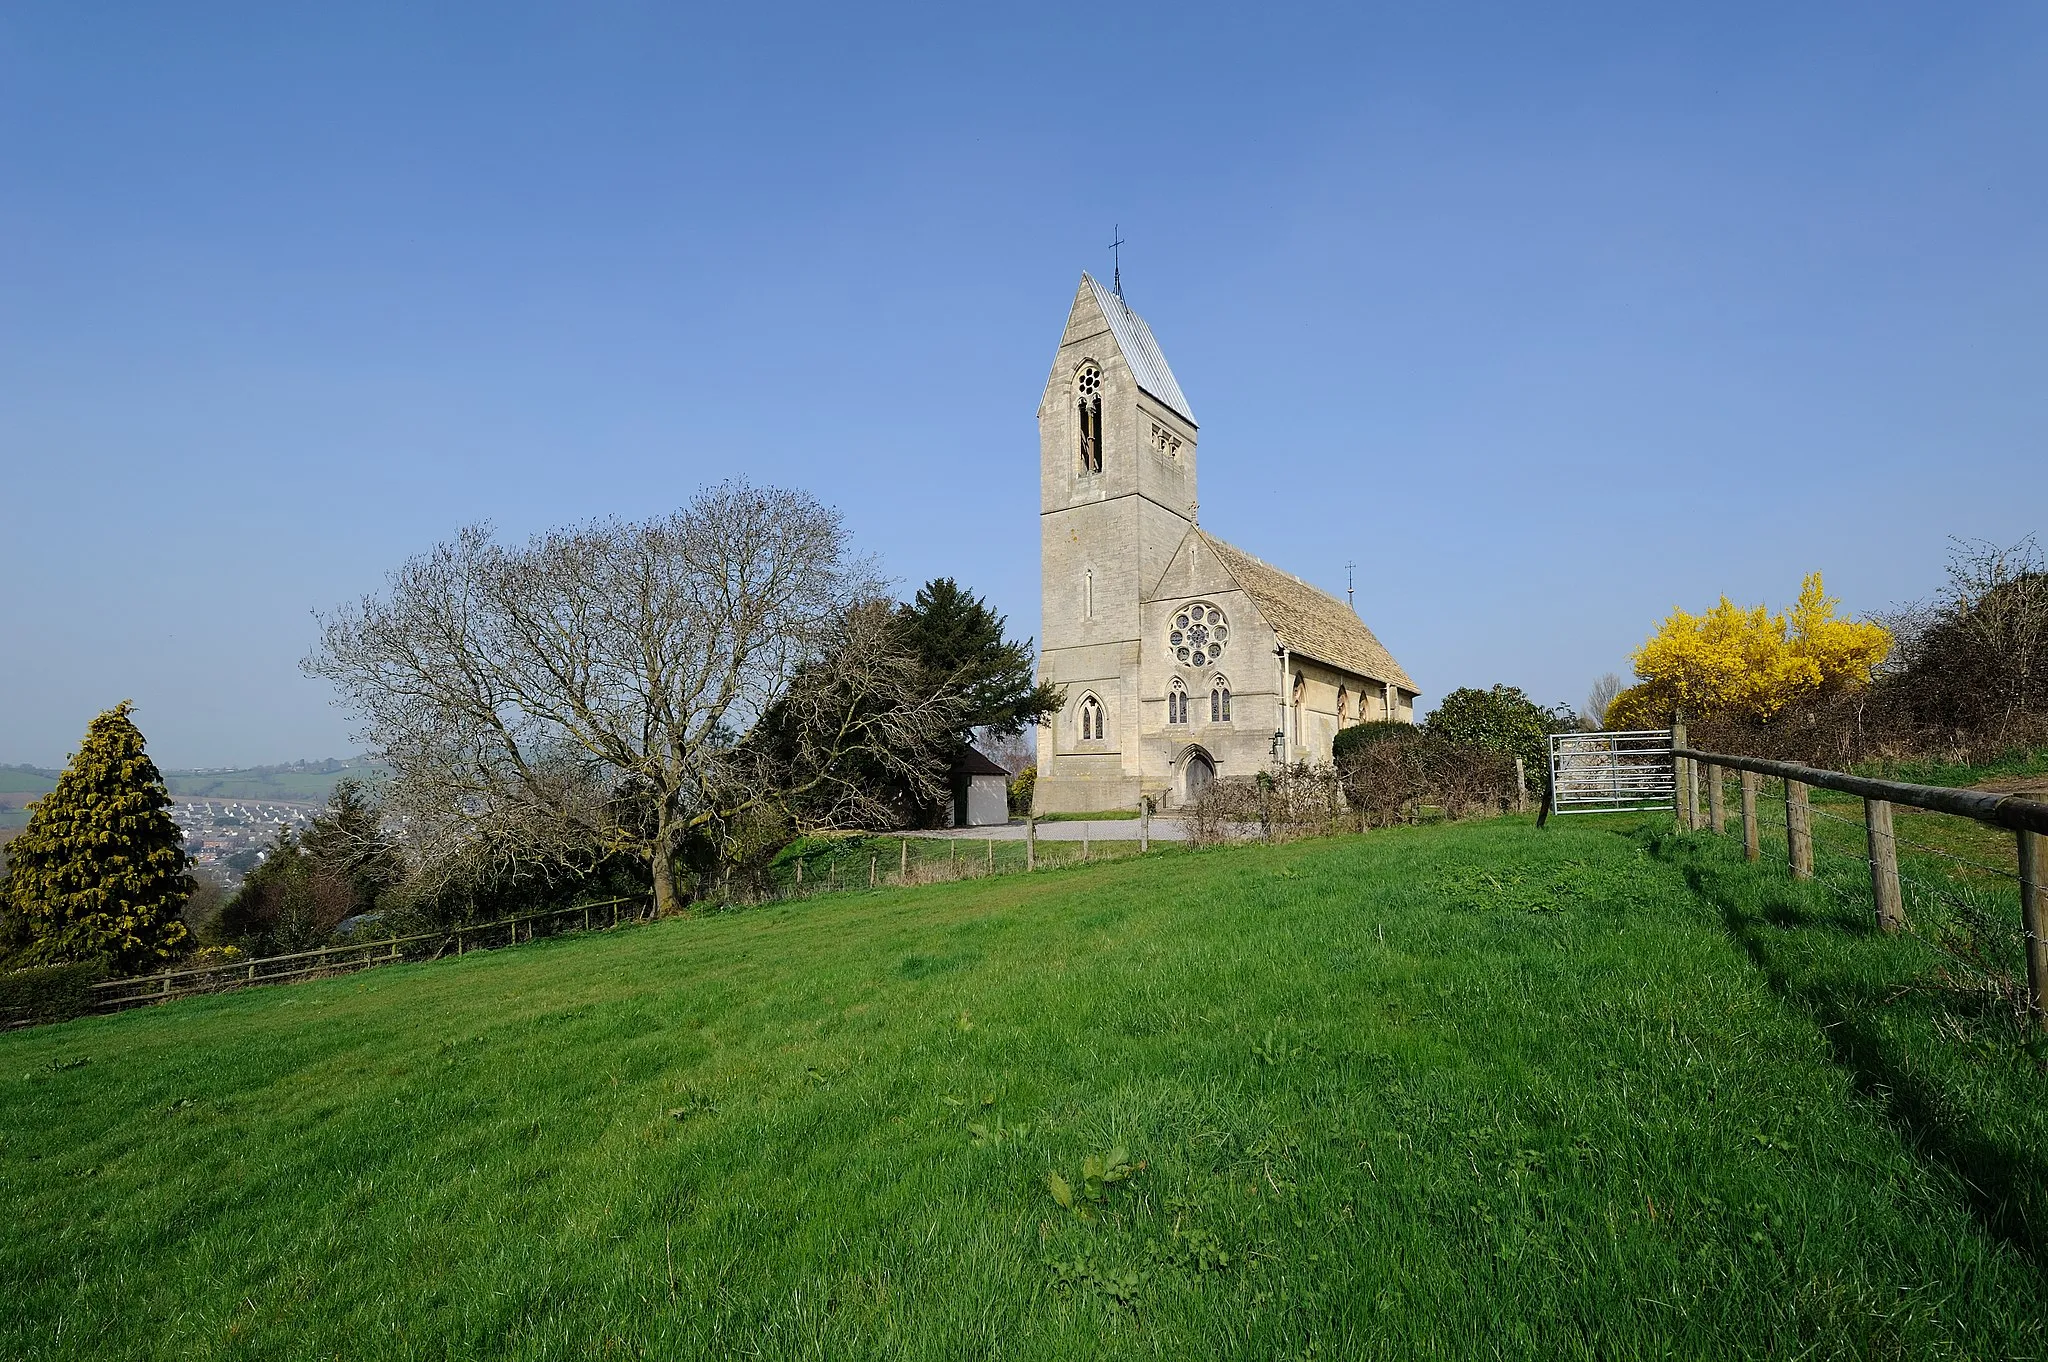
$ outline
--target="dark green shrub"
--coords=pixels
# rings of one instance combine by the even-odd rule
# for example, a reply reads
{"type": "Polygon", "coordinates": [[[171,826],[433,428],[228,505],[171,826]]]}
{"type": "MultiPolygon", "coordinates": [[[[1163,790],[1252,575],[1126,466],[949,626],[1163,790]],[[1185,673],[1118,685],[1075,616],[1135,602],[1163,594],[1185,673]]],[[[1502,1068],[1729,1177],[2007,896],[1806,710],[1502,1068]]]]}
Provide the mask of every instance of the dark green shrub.
{"type": "Polygon", "coordinates": [[[29,968],[0,974],[0,1027],[60,1021],[79,1016],[91,1011],[91,985],[103,978],[106,970],[98,961],[94,961],[29,968]]]}
{"type": "Polygon", "coordinates": [[[1341,729],[1335,736],[1333,742],[1333,762],[1341,765],[1346,758],[1370,746],[1383,741],[1413,742],[1420,739],[1420,731],[1412,724],[1397,720],[1380,720],[1367,722],[1341,729]]]}
{"type": "Polygon", "coordinates": [[[1519,688],[1497,684],[1486,690],[1462,687],[1445,695],[1423,726],[1428,734],[1459,746],[1497,753],[1511,764],[1515,757],[1522,757],[1532,793],[1539,795],[1547,788],[1548,762],[1546,737],[1553,733],[1579,731],[1577,715],[1569,706],[1540,707],[1519,688]]]}
{"type": "Polygon", "coordinates": [[[160,968],[184,943],[188,932],[177,914],[194,888],[181,834],[169,813],[171,800],[125,702],[93,719],[81,745],[51,791],[31,804],[29,825],[9,844],[7,878],[0,886],[10,914],[24,921],[31,942],[22,955],[38,965],[103,959],[126,974],[160,968]]]}

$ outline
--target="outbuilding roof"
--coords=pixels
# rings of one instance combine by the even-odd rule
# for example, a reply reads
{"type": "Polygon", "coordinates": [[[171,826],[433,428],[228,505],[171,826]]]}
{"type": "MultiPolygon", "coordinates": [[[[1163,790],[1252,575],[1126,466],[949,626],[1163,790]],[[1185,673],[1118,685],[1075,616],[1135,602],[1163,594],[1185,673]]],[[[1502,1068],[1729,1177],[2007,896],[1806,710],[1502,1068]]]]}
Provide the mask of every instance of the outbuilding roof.
{"type": "Polygon", "coordinates": [[[1391,683],[1412,694],[1417,690],[1413,681],[1352,608],[1328,594],[1198,529],[1204,540],[1278,634],[1280,643],[1292,652],[1371,679],[1391,683]]]}
{"type": "Polygon", "coordinates": [[[1008,779],[1010,773],[986,755],[970,745],[963,748],[956,756],[951,767],[951,772],[956,775],[979,776],[996,775],[1008,779]]]}
{"type": "Polygon", "coordinates": [[[1191,424],[1197,424],[1188,403],[1147,323],[1127,305],[1119,295],[1084,272],[1083,281],[1091,290],[1141,390],[1163,403],[1191,424]]]}

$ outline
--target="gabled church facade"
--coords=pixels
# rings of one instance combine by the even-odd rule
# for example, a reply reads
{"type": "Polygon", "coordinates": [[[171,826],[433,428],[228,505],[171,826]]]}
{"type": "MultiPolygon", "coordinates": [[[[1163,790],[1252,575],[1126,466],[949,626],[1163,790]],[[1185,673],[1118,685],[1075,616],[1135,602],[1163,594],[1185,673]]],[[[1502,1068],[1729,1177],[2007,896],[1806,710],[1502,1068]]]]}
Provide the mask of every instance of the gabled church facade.
{"type": "Polygon", "coordinates": [[[1338,728],[1372,718],[1414,721],[1415,685],[1350,606],[1214,537],[1197,525],[1197,422],[1148,325],[1111,289],[1083,274],[1038,412],[1041,452],[1042,678],[1065,688],[1065,708],[1039,732],[1036,813],[1131,809],[1147,797],[1159,808],[1181,805],[1218,777],[1247,776],[1291,762],[1327,763],[1338,728]]]}

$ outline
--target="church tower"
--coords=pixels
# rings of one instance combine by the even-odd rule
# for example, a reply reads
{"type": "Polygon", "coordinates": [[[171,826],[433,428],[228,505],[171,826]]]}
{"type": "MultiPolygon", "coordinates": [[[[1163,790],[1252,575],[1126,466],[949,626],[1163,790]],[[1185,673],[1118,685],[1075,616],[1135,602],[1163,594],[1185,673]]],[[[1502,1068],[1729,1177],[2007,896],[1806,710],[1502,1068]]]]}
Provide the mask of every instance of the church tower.
{"type": "Polygon", "coordinates": [[[1145,600],[1194,526],[1197,423],[1149,327],[1115,291],[1083,273],[1037,413],[1041,448],[1042,678],[1065,688],[1068,705],[1040,736],[1036,808],[1042,812],[1135,808],[1141,792],[1140,697],[1145,600]]]}

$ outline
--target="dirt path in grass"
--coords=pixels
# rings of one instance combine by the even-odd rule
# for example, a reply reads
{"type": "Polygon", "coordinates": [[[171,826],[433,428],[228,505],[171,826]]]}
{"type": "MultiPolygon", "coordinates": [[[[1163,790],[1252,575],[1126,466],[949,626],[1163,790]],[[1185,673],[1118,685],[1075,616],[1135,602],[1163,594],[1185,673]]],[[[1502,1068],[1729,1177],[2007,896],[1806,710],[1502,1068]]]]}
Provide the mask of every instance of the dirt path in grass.
{"type": "Polygon", "coordinates": [[[2048,799],[2048,775],[2030,775],[1995,777],[1980,782],[1968,788],[1979,791],[1996,793],[2015,794],[2037,799],[2048,799]]]}

